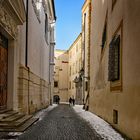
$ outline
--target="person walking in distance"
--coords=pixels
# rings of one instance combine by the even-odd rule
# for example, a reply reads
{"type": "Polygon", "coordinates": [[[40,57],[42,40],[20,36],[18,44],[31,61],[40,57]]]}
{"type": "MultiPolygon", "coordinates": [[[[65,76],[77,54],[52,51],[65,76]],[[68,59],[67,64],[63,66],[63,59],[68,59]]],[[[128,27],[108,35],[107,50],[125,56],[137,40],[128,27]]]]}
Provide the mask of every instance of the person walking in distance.
{"type": "Polygon", "coordinates": [[[73,97],[72,101],[74,107],[75,104],[75,99],[73,97]]]}
{"type": "Polygon", "coordinates": [[[69,99],[69,106],[71,106],[72,100],[71,96],[69,99]]]}

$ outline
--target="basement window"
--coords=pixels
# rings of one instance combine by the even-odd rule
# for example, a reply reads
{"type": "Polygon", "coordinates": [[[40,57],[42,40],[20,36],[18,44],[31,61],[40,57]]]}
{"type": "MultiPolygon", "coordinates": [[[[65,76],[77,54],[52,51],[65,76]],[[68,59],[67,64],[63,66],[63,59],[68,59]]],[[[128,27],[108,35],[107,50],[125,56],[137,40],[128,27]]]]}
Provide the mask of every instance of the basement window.
{"type": "Polygon", "coordinates": [[[114,124],[118,124],[118,111],[117,110],[113,110],[113,122],[114,124]]]}

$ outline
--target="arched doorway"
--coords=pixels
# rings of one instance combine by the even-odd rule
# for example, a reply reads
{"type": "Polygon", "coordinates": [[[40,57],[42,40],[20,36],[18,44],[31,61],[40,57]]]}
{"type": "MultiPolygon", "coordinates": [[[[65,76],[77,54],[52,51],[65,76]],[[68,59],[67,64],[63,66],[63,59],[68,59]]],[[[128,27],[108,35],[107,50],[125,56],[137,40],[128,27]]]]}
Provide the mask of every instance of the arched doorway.
{"type": "Polygon", "coordinates": [[[53,98],[53,102],[57,104],[59,104],[60,98],[58,95],[54,95],[53,98]]]}

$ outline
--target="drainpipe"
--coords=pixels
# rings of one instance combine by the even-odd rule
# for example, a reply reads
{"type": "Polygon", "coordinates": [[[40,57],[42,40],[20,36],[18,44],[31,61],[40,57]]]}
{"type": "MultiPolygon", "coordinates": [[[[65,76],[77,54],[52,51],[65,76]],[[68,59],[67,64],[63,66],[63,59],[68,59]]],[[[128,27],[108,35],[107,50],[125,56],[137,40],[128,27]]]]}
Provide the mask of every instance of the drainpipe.
{"type": "Polygon", "coordinates": [[[25,66],[27,67],[28,71],[28,114],[30,114],[29,101],[30,101],[29,98],[29,80],[30,72],[29,74],[30,70],[29,72],[28,61],[28,24],[29,10],[29,0],[26,0],[26,40],[25,53],[25,66]]]}
{"type": "Polygon", "coordinates": [[[50,39],[49,54],[49,85],[50,89],[49,87],[50,101],[50,105],[54,104],[53,103],[52,90],[52,80],[51,82],[52,79],[51,78],[52,74],[51,76],[52,72],[52,67],[55,65],[53,60],[54,58],[54,51],[53,53],[55,43],[54,36],[54,28],[55,20],[50,23],[51,27],[50,32],[50,39]]]}
{"type": "Polygon", "coordinates": [[[49,87],[50,101],[50,105],[52,105],[52,97],[51,93],[52,95],[51,90],[51,72],[50,74],[51,70],[50,71],[51,67],[51,51],[52,53],[51,48],[51,44],[50,42],[49,51],[49,87]]]}

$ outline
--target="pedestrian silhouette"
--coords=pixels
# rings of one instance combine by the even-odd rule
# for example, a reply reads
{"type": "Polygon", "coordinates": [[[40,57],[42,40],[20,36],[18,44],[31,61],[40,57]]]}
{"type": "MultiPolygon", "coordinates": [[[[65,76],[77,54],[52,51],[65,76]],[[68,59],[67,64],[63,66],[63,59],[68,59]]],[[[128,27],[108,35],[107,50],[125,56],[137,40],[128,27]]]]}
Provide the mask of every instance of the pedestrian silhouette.
{"type": "Polygon", "coordinates": [[[60,102],[60,97],[58,97],[58,105],[60,102]]]}
{"type": "Polygon", "coordinates": [[[69,99],[69,106],[71,106],[72,100],[71,96],[69,99]]]}
{"type": "Polygon", "coordinates": [[[74,107],[75,104],[75,99],[73,97],[72,101],[74,107]]]}

